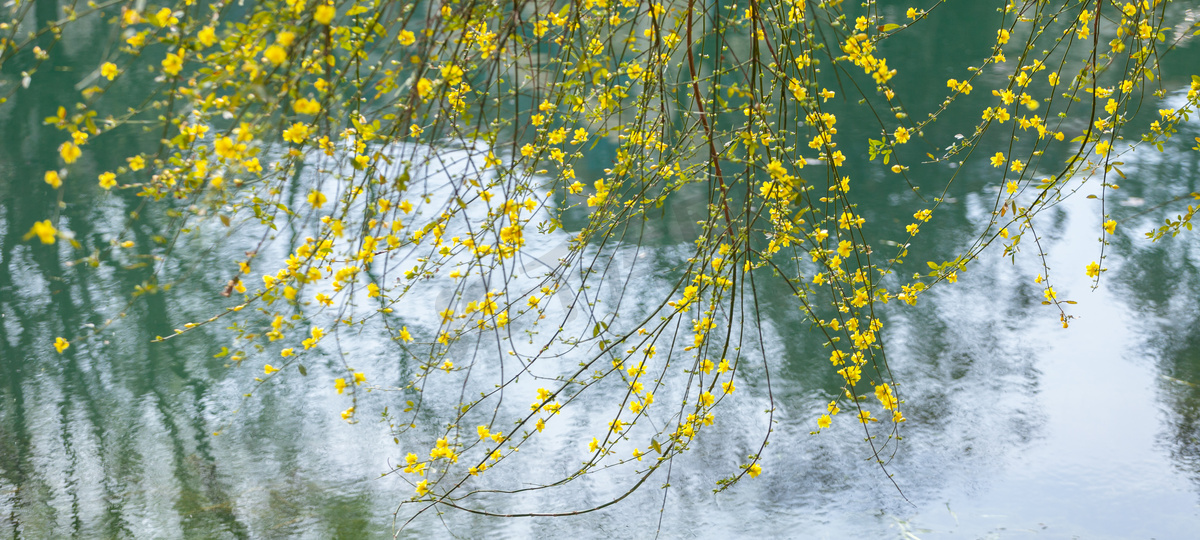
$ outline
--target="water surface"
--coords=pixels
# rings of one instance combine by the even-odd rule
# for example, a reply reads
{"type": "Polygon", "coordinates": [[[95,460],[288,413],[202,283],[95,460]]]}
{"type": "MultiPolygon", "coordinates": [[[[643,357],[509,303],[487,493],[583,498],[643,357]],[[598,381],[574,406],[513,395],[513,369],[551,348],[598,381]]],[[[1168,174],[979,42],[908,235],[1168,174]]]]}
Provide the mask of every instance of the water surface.
{"type": "MultiPolygon", "coordinates": [[[[798,538],[1190,538],[1200,527],[1200,240],[1192,233],[1150,244],[1141,234],[1180,209],[1151,207],[1198,187],[1200,154],[1187,146],[1200,130],[1194,121],[1162,153],[1140,150],[1126,158],[1126,179],[1115,196],[1118,230],[1099,289],[1092,291],[1083,266],[1098,257],[1101,212],[1097,202],[1078,197],[1043,214],[1038,223],[1061,296],[1075,301],[1070,329],[1063,329],[1032,278],[1043,271],[1032,256],[1010,261],[990,251],[951,286],[940,286],[914,308],[892,303],[885,312],[888,359],[907,396],[905,438],[889,465],[899,491],[873,462],[859,432],[846,424],[813,437],[816,417],[839,386],[820,347],[779,283],[765,281],[762,310],[777,410],[773,427],[766,424],[765,380],[749,372],[727,417],[674,465],[666,492],[657,480],[617,506],[575,518],[502,520],[452,512],[415,521],[401,537],[616,537],[719,538],[752,536],[798,538]],[[717,495],[711,490],[768,426],[774,430],[758,477],[717,495]]],[[[84,33],[51,52],[56,70],[41,70],[0,114],[0,534],[15,538],[86,537],[271,537],[391,537],[396,507],[413,493],[410,485],[383,474],[407,452],[384,425],[367,419],[351,426],[337,415],[346,405],[327,382],[342,365],[332,351],[308,361],[308,376],[277,377],[246,400],[262,362],[234,365],[214,355],[230,336],[210,326],[160,344],[151,339],[235,304],[220,295],[237,249],[183,252],[169,271],[190,276],[172,290],[130,300],[129,292],[151,279],[151,247],[168,224],[125,219],[140,203],[131,193],[102,191],[88,180],[55,193],[40,178],[54,166],[62,133],[40,124],[61,104],[74,99],[74,84],[98,63],[84,33]],[[57,213],[84,247],[44,246],[21,239],[34,222],[57,213]],[[99,270],[74,264],[94,247],[131,239],[136,247],[107,254],[99,270]],[[49,346],[57,335],[73,339],[103,330],[59,355],[49,346]]],[[[900,68],[899,84],[914,95],[937,95],[947,67],[985,54],[991,38],[961,30],[994,8],[965,2],[933,28],[888,45],[888,63],[900,68]]],[[[956,181],[911,260],[941,260],[961,250],[986,221],[1001,179],[981,161],[956,181]]],[[[696,219],[686,192],[669,204],[645,250],[614,257],[637,275],[637,296],[666,295],[696,219]]],[[[848,174],[871,195],[863,200],[872,223],[906,224],[916,196],[877,163],[851,160],[848,174]]],[[[611,496],[620,486],[600,479],[516,501],[479,499],[493,508],[576,509],[611,496]]],[[[391,356],[371,331],[341,337],[355,364],[387,384],[403,385],[411,367],[391,356]]],[[[94,140],[72,173],[72,182],[115,167],[128,148],[153,149],[154,137],[129,130],[94,140]]],[[[1170,100],[1177,100],[1198,51],[1189,41],[1163,66],[1170,100]]],[[[584,416],[546,436],[566,446],[604,418],[584,416]]],[[[971,129],[975,118],[945,119],[930,129],[934,141],[971,129]]],[[[398,393],[365,396],[364,411],[403,402],[398,393]]],[[[935,186],[953,171],[939,163],[916,169],[935,186]]],[[[439,291],[431,289],[410,316],[434,316],[439,291]]],[[[873,134],[856,132],[853,111],[838,124],[847,140],[863,140],[873,134]]],[[[547,257],[557,248],[552,239],[529,249],[547,257]]],[[[547,475],[576,465],[547,459],[547,475]]],[[[4,79],[13,81],[21,66],[4,65],[4,79]]]]}

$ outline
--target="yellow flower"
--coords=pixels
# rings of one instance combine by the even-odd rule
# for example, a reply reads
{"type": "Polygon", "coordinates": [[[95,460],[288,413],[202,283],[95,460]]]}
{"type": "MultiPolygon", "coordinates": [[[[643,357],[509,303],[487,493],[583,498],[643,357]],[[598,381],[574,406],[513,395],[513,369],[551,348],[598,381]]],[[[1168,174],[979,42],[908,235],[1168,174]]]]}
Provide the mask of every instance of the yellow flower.
{"type": "Polygon", "coordinates": [[[285,141],[297,144],[303,143],[307,138],[310,132],[307,124],[296,122],[281,134],[285,141]]]}
{"type": "Polygon", "coordinates": [[[294,355],[294,349],[292,348],[286,348],[282,350],[281,349],[280,356],[283,357],[289,357],[294,355]]]}
{"type": "Polygon", "coordinates": [[[400,332],[400,337],[403,341],[408,342],[412,342],[413,338],[408,330],[406,326],[403,326],[400,332]]]}
{"type": "Polygon", "coordinates": [[[168,54],[161,63],[161,66],[164,73],[173,76],[178,75],[182,69],[183,63],[183,50],[175,54],[168,54]]]}
{"type": "Polygon", "coordinates": [[[874,392],[876,396],[880,401],[885,409],[890,410],[895,409],[898,403],[889,385],[885,383],[876,386],[874,392]]]}
{"type": "Polygon", "coordinates": [[[761,466],[757,463],[753,463],[747,470],[747,474],[752,478],[754,478],[761,474],[762,470],[761,466]]]}
{"type": "Polygon", "coordinates": [[[1117,223],[1113,220],[1109,219],[1104,222],[1103,225],[1104,230],[1109,234],[1114,234],[1117,223]]]}
{"type": "Polygon", "coordinates": [[[835,165],[835,166],[840,167],[844,162],[846,158],[842,152],[840,150],[833,152],[831,158],[835,165]]]}
{"type": "Polygon", "coordinates": [[[284,47],[288,47],[294,42],[295,38],[295,34],[287,31],[277,33],[275,42],[284,47]]]}
{"type": "Polygon", "coordinates": [[[421,98],[426,98],[430,94],[432,87],[432,82],[428,79],[423,77],[417,82],[416,87],[418,94],[421,98]]]}
{"type": "Polygon", "coordinates": [[[903,127],[898,127],[893,134],[897,144],[903,144],[907,142],[910,138],[910,131],[903,127]]]}
{"type": "Polygon", "coordinates": [[[317,7],[314,11],[313,19],[320,24],[327,25],[331,23],[336,13],[335,8],[331,5],[323,5],[317,7]]]}
{"type": "Polygon", "coordinates": [[[171,9],[163,7],[153,17],[152,21],[156,26],[164,27],[178,22],[178,18],[172,16],[171,9]]]}
{"type": "Polygon", "coordinates": [[[844,240],[839,242],[837,250],[838,255],[843,258],[848,257],[851,253],[853,249],[853,243],[850,241],[844,240]]]}
{"type": "Polygon", "coordinates": [[[66,340],[61,336],[56,338],[56,341],[54,342],[54,346],[58,353],[60,354],[70,346],[70,342],[66,340]]]}
{"type": "Polygon", "coordinates": [[[135,156],[127,159],[129,166],[132,171],[138,171],[145,168],[145,159],[141,156],[135,156]]]}
{"type": "Polygon", "coordinates": [[[461,82],[464,72],[459,66],[453,65],[447,65],[439,69],[443,78],[448,86],[456,86],[461,82]]]}
{"type": "Polygon", "coordinates": [[[831,426],[832,422],[831,418],[828,414],[824,414],[819,417],[818,422],[818,427],[823,429],[831,426]]]}
{"type": "Polygon", "coordinates": [[[787,176],[787,171],[786,169],[779,160],[771,160],[767,166],[767,170],[771,177],[777,180],[787,176]]]}
{"type": "Polygon", "coordinates": [[[73,143],[69,142],[65,142],[59,146],[59,153],[65,163],[70,164],[76,161],[81,155],[81,150],[73,143]]]}
{"type": "Polygon", "coordinates": [[[401,45],[407,46],[412,45],[415,41],[415,36],[413,32],[408,30],[401,30],[398,35],[398,40],[401,45]]]}
{"type": "Polygon", "coordinates": [[[44,176],[44,181],[52,187],[52,188],[57,189],[61,187],[62,181],[57,171],[47,171],[44,176]]]}
{"type": "Polygon", "coordinates": [[[353,376],[355,384],[361,384],[366,382],[366,378],[364,373],[359,372],[355,372],[353,376]]]}
{"type": "Polygon", "coordinates": [[[990,161],[993,166],[998,168],[1004,165],[1006,159],[1003,153],[998,152],[990,158],[990,161]]]}
{"type": "Polygon", "coordinates": [[[264,51],[264,59],[275,65],[281,65],[287,58],[287,54],[285,49],[278,45],[272,45],[264,51]]]}
{"type": "Polygon", "coordinates": [[[327,198],[322,192],[315,190],[310,192],[307,198],[308,202],[315,208],[319,209],[327,202],[327,198]]]}
{"type": "Polygon", "coordinates": [[[237,144],[229,137],[219,137],[214,143],[214,151],[223,158],[234,160],[239,157],[239,149],[237,144]]]}
{"type": "Polygon", "coordinates": [[[354,407],[350,407],[342,412],[341,416],[343,420],[348,420],[354,415],[355,409],[354,407]]]}
{"type": "Polygon", "coordinates": [[[1100,271],[1100,267],[1096,261],[1093,261],[1086,266],[1086,275],[1090,278],[1095,278],[1099,275],[1100,271]]]}
{"type": "Polygon", "coordinates": [[[321,109],[320,104],[316,101],[305,98],[301,98],[293,103],[293,107],[296,112],[300,114],[307,114],[314,115],[319,113],[321,109]]]}
{"type": "Polygon", "coordinates": [[[215,29],[211,26],[206,26],[198,32],[197,38],[205,47],[212,46],[216,41],[215,29]]]}
{"type": "Polygon", "coordinates": [[[100,187],[106,190],[108,190],[117,185],[115,178],[115,174],[111,172],[105,172],[100,174],[98,178],[100,187]]]}
{"type": "Polygon", "coordinates": [[[105,62],[101,67],[100,72],[102,76],[111,81],[119,74],[119,70],[116,65],[110,62],[105,62]]]}
{"type": "Polygon", "coordinates": [[[343,394],[344,390],[347,385],[345,378],[336,378],[335,381],[335,388],[338,394],[343,394]]]}
{"type": "Polygon", "coordinates": [[[909,7],[906,12],[906,17],[911,20],[915,20],[918,17],[919,13],[915,8],[909,7]]]}
{"type": "Polygon", "coordinates": [[[43,244],[51,244],[55,243],[57,234],[57,229],[53,226],[49,220],[44,220],[35,223],[30,230],[24,237],[25,241],[36,235],[43,244]]]}
{"type": "Polygon", "coordinates": [[[279,371],[279,369],[274,367],[270,364],[266,364],[264,367],[264,372],[267,376],[275,372],[279,371]]]}

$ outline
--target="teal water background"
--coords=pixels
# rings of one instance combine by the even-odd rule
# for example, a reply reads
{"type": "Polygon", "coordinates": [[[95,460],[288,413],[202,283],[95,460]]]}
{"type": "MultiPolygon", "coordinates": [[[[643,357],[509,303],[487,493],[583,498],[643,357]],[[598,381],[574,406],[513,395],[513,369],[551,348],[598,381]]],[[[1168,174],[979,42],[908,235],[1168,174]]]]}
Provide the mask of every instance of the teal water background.
{"type": "MultiPolygon", "coordinates": [[[[1200,127],[1194,120],[1160,153],[1143,148],[1126,157],[1122,187],[1108,201],[1119,223],[1099,290],[1092,291],[1083,266],[1098,257],[1101,216],[1097,202],[1079,196],[1046,212],[1037,221],[1061,297],[1074,299],[1072,328],[1063,330],[1032,278],[1042,271],[1029,252],[1013,263],[990,251],[952,286],[939,286],[916,307],[889,305],[885,335],[891,364],[907,395],[905,440],[890,467],[902,494],[870,462],[859,434],[848,428],[811,436],[816,417],[838,385],[820,345],[784,294],[765,295],[764,314],[779,412],[760,476],[714,496],[713,483],[737,464],[729,450],[752,441],[764,428],[761,385],[747,384],[748,398],[728,405],[749,421],[724,423],[677,463],[666,495],[656,484],[615,507],[585,516],[549,519],[487,519],[454,512],[416,522],[401,537],[646,538],[659,529],[665,538],[1194,538],[1200,527],[1200,239],[1192,233],[1150,244],[1141,234],[1181,209],[1155,205],[1200,188],[1200,153],[1189,148],[1200,127]]],[[[106,26],[87,20],[50,52],[51,60],[0,111],[0,536],[18,538],[135,538],[389,537],[397,505],[412,494],[411,485],[380,475],[405,455],[385,426],[369,420],[350,426],[337,415],[346,405],[320,375],[337,367],[316,359],[310,376],[278,377],[246,401],[261,361],[235,367],[214,356],[229,334],[212,326],[157,345],[151,339],[234,304],[220,295],[231,265],[237,251],[180,250],[168,271],[190,276],[172,290],[130,299],[129,292],[151,278],[154,246],[168,223],[126,219],[142,202],[130,192],[104,192],[93,180],[99,172],[116,168],[132,150],[153,151],[158,134],[129,129],[92,140],[60,192],[42,182],[42,173],[59,165],[56,149],[65,136],[42,120],[78,97],[76,86],[99,65],[106,26]],[[22,238],[35,222],[57,214],[84,248],[42,245],[22,238]],[[127,240],[135,247],[108,253],[97,270],[76,263],[96,248],[127,240]],[[97,327],[104,331],[56,355],[51,345],[56,335],[76,339],[97,327]]],[[[988,2],[964,2],[883,49],[905,95],[928,96],[930,102],[907,104],[920,111],[939,101],[950,69],[986,56],[992,37],[971,30],[996,11],[988,2]]],[[[980,160],[956,180],[911,260],[938,260],[958,252],[990,216],[990,202],[1002,185],[996,171],[980,160]]],[[[881,164],[858,157],[846,163],[869,219],[886,242],[908,222],[916,196],[881,164]]],[[[687,241],[704,194],[684,194],[669,204],[646,256],[665,269],[676,263],[674,247],[687,241]]],[[[1194,41],[1186,41],[1162,65],[1168,104],[1178,103],[1200,56],[1194,41]]],[[[365,334],[351,343],[358,364],[402,381],[402,368],[365,334]]],[[[613,486],[583,482],[536,503],[569,508],[600,500],[613,486]]],[[[928,130],[929,140],[944,141],[974,125],[975,114],[960,121],[948,116],[928,130]]],[[[848,106],[837,127],[846,141],[864,141],[871,133],[848,106]]],[[[913,167],[917,185],[939,186],[953,170],[948,164],[913,167]]],[[[974,112],[991,102],[987,92],[1003,75],[988,72],[962,110],[974,112]]],[[[134,74],[109,93],[135,95],[151,76],[134,74]]],[[[23,58],[18,56],[0,71],[6,85],[20,84],[23,58]]],[[[662,293],[669,283],[649,279],[637,285],[639,294],[662,293]]],[[[371,407],[389,404],[387,394],[372,397],[371,407]]]]}

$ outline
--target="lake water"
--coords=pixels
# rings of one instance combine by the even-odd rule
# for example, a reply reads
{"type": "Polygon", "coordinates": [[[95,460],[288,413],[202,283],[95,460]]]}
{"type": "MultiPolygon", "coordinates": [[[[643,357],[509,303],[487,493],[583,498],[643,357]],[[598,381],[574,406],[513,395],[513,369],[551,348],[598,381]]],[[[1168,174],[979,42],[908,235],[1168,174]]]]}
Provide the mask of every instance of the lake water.
{"type": "MultiPolygon", "coordinates": [[[[1194,120],[1160,153],[1142,148],[1124,158],[1126,178],[1107,202],[1119,225],[1099,288],[1093,291],[1082,269],[1099,256],[1100,206],[1079,195],[1039,216],[1039,231],[1060,297],[1073,299],[1071,328],[1065,330],[1033,280],[1042,270],[1031,248],[1013,263],[992,249],[951,285],[939,285],[914,308],[893,301],[885,311],[888,360],[907,396],[905,436],[889,465],[898,490],[872,461],[860,433],[844,422],[814,437],[815,419],[840,386],[819,343],[779,285],[765,284],[761,310],[777,410],[773,427],[766,424],[766,381],[749,376],[727,407],[731,413],[674,464],[666,491],[657,477],[621,504],[577,517],[512,519],[485,518],[452,511],[413,522],[400,537],[525,538],[682,538],[1196,538],[1200,519],[1200,236],[1187,233],[1152,244],[1142,234],[1182,211],[1179,203],[1157,210],[1156,205],[1200,188],[1200,152],[1188,148],[1200,129],[1194,120]],[[717,495],[711,491],[769,426],[774,430],[758,477],[717,495]]],[[[156,345],[151,339],[237,303],[220,295],[239,246],[207,252],[192,243],[166,271],[184,279],[171,290],[130,300],[129,293],[151,277],[152,247],[168,224],[126,218],[141,202],[129,192],[104,192],[90,178],[116,167],[129,149],[152,150],[157,136],[130,131],[91,142],[60,195],[41,180],[43,172],[56,166],[61,133],[41,120],[76,98],[75,83],[99,62],[83,31],[52,52],[53,70],[42,70],[0,110],[0,535],[16,538],[109,537],[163,538],[390,537],[397,507],[412,495],[412,486],[384,473],[408,451],[371,417],[349,425],[338,414],[346,404],[329,383],[337,364],[332,353],[312,359],[306,376],[291,374],[254,389],[262,361],[233,367],[215,356],[229,333],[213,326],[156,345]],[[84,247],[45,246],[21,239],[35,222],[57,214],[84,247]],[[135,242],[93,269],[74,263],[115,240],[135,242]],[[77,337],[100,331],[57,355],[51,345],[56,336],[77,337]]],[[[887,57],[907,93],[939,99],[950,68],[986,54],[991,38],[970,33],[970,23],[995,11],[981,2],[959,5],[924,31],[888,44],[887,57]]],[[[954,256],[990,218],[990,202],[1002,187],[996,170],[978,160],[955,183],[909,259],[918,264],[954,256]]],[[[676,266],[695,220],[684,192],[651,227],[655,235],[644,250],[614,257],[639,275],[630,292],[647,297],[666,294],[671,283],[658,275],[676,266]]],[[[859,158],[847,163],[871,222],[902,230],[915,199],[882,165],[859,158]]],[[[480,499],[504,508],[575,509],[617,493],[621,485],[603,478],[514,502],[480,499]]],[[[366,331],[341,342],[354,353],[353,364],[384,384],[403,384],[408,370],[366,331]]],[[[1177,104],[1200,56],[1194,41],[1186,41],[1162,66],[1168,103],[1177,104]]],[[[547,456],[604,420],[583,416],[547,435],[547,456]]],[[[928,130],[930,140],[948,140],[976,122],[946,117],[928,130]]],[[[402,406],[401,393],[376,392],[361,399],[361,411],[402,406]]],[[[953,168],[940,164],[913,168],[918,183],[943,184],[953,168]]],[[[866,140],[851,106],[837,124],[847,141],[866,140]]],[[[413,321],[436,314],[437,290],[412,307],[413,321]]],[[[20,58],[1,66],[6,85],[18,83],[20,58]]],[[[963,109],[979,110],[992,98],[977,91],[963,109]]],[[[557,248],[552,239],[528,248],[543,255],[557,248]]],[[[116,91],[129,91],[142,82],[131,76],[116,91]]],[[[572,466],[547,458],[548,470],[572,466]]]]}

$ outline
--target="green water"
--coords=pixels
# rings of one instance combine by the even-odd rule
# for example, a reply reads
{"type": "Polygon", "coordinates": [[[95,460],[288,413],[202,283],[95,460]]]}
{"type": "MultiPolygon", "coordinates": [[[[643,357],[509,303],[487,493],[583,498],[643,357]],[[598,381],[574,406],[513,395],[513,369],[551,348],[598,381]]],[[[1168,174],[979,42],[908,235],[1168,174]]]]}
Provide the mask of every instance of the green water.
{"type": "MultiPolygon", "coordinates": [[[[1013,264],[993,253],[913,309],[892,304],[886,313],[889,360],[907,394],[906,440],[890,466],[902,494],[870,462],[859,435],[845,428],[810,437],[815,417],[838,386],[817,339],[812,338],[779,284],[766,284],[762,310],[778,414],[760,478],[715,496],[710,489],[764,429],[765,382],[748,378],[745,399],[728,405],[754,421],[723,423],[677,463],[666,494],[655,485],[604,511],[573,518],[504,520],[451,513],[414,522],[403,537],[643,538],[660,529],[663,537],[874,538],[1193,538],[1200,526],[1200,240],[1193,234],[1150,244],[1140,234],[1179,209],[1149,210],[1161,202],[1200,187],[1200,152],[1187,149],[1200,127],[1192,121],[1162,153],[1139,151],[1129,156],[1114,215],[1121,224],[1100,290],[1092,292],[1081,268],[1097,256],[1100,209],[1081,196],[1044,214],[1039,221],[1052,268],[1065,268],[1056,284],[1080,318],[1064,331],[1031,278],[1040,271],[1029,256],[1013,264]]],[[[383,424],[342,422],[337,413],[346,406],[324,377],[338,367],[329,356],[308,359],[308,376],[279,377],[245,400],[261,363],[233,366],[214,355],[230,336],[212,326],[160,344],[150,340],[234,304],[220,295],[237,254],[185,243],[165,271],[180,282],[170,290],[130,300],[129,292],[152,278],[154,246],[169,224],[127,218],[142,202],[129,192],[104,192],[91,179],[118,166],[131,151],[154,151],[157,134],[129,129],[94,138],[59,193],[42,182],[43,171],[58,166],[56,149],[65,135],[41,121],[78,97],[75,85],[98,65],[105,26],[87,22],[51,51],[51,61],[0,112],[0,535],[16,538],[389,537],[397,505],[413,494],[410,485],[380,474],[405,455],[383,424]],[[47,246],[21,239],[35,222],[57,214],[83,247],[47,246]],[[94,250],[128,239],[135,247],[103,252],[100,269],[74,264],[94,250]],[[72,339],[103,330],[57,355],[50,345],[57,335],[72,339]]],[[[907,105],[921,111],[941,99],[951,69],[985,56],[992,38],[975,30],[996,8],[985,2],[960,2],[921,31],[892,40],[884,49],[903,94],[931,100],[907,105]]],[[[957,180],[912,261],[937,260],[957,252],[985,220],[1001,180],[981,160],[957,180]]],[[[642,277],[631,285],[639,295],[663,294],[669,283],[654,273],[679,262],[671,247],[689,240],[704,193],[683,193],[650,228],[652,240],[642,259],[624,261],[642,277]]],[[[903,230],[917,196],[878,164],[852,158],[847,164],[870,221],[903,230]]],[[[346,338],[356,362],[386,384],[402,384],[406,374],[368,334],[346,338]]],[[[567,510],[600,500],[615,487],[598,480],[520,503],[567,510]]],[[[1164,87],[1176,102],[1200,56],[1194,41],[1186,41],[1163,65],[1164,87]]],[[[946,117],[929,130],[930,140],[947,140],[975,125],[972,118],[946,117]]],[[[913,167],[917,185],[939,187],[953,170],[944,164],[913,167]]],[[[848,106],[837,125],[848,142],[875,135],[857,127],[855,108],[848,106]]],[[[154,82],[136,73],[111,91],[115,104],[154,82]]],[[[2,66],[3,91],[18,83],[30,58],[18,57],[2,66]]],[[[364,397],[364,411],[398,404],[396,395],[364,397]]],[[[992,99],[982,90],[961,105],[978,111],[992,99]]],[[[566,445],[573,432],[556,435],[566,445]]]]}

